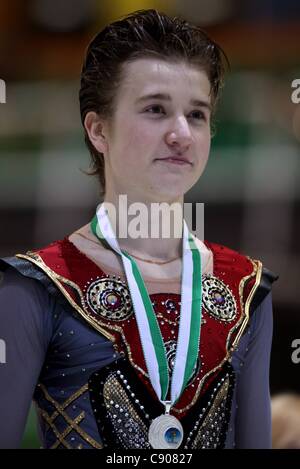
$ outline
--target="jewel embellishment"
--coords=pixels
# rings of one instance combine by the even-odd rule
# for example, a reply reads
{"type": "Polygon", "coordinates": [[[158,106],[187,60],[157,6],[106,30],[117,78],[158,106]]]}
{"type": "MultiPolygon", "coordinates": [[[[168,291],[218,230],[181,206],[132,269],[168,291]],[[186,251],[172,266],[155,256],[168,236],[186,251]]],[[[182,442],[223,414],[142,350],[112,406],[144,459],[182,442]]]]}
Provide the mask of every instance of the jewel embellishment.
{"type": "MultiPolygon", "coordinates": [[[[170,375],[172,372],[174,367],[176,354],[176,346],[177,344],[175,340],[171,340],[167,342],[165,342],[166,353],[168,364],[168,368],[170,375]]],[[[198,356],[197,364],[196,362],[196,367],[193,374],[188,382],[187,386],[191,384],[200,371],[200,367],[201,363],[198,356]]]]}
{"type": "Polygon", "coordinates": [[[165,302],[165,306],[169,313],[171,311],[176,311],[176,305],[174,301],[170,299],[167,299],[165,302]]]}
{"type": "Polygon", "coordinates": [[[167,361],[168,361],[168,365],[169,373],[171,373],[173,369],[175,361],[176,351],[176,345],[177,345],[175,340],[171,341],[165,342],[167,361]]]}
{"type": "Polygon", "coordinates": [[[203,305],[209,315],[218,320],[224,322],[230,322],[234,320],[236,316],[237,312],[237,308],[236,301],[230,289],[224,282],[217,278],[213,276],[207,275],[203,277],[202,287],[203,291],[202,297],[203,305]]]}
{"type": "Polygon", "coordinates": [[[129,291],[126,284],[120,280],[108,278],[102,278],[96,280],[89,285],[86,295],[86,301],[92,311],[96,314],[98,314],[104,318],[115,321],[123,321],[129,318],[133,313],[132,305],[129,291]]]}

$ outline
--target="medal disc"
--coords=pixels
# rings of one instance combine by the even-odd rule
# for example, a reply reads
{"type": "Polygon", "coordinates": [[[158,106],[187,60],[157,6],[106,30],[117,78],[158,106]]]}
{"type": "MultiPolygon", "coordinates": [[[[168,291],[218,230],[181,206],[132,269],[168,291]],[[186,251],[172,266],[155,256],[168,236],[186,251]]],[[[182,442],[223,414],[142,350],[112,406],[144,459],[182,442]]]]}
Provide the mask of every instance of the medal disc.
{"type": "Polygon", "coordinates": [[[168,414],[164,414],[154,419],[151,424],[149,428],[149,434],[148,432],[150,446],[155,449],[178,449],[183,439],[183,429],[181,424],[177,418],[173,416],[168,414]]]}

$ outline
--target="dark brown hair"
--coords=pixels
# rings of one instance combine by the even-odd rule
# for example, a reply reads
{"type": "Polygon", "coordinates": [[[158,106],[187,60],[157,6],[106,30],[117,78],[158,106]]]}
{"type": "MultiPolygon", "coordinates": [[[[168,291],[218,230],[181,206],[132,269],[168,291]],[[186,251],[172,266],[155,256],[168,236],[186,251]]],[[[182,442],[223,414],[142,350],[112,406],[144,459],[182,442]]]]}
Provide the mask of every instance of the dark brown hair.
{"type": "MultiPolygon", "coordinates": [[[[189,23],[183,19],[176,17],[172,18],[156,10],[139,10],[107,26],[95,36],[88,46],[81,74],[81,85],[79,94],[81,118],[83,126],[86,114],[90,111],[94,111],[104,118],[111,119],[114,113],[115,99],[119,87],[123,77],[123,65],[138,58],[155,57],[161,60],[174,61],[183,61],[206,72],[211,85],[211,95],[213,108],[215,107],[223,81],[225,69],[228,62],[225,54],[219,46],[214,42],[198,27],[189,23]]],[[[85,174],[92,175],[97,175],[102,189],[102,197],[105,192],[104,159],[103,154],[98,152],[91,143],[85,129],[85,140],[90,152],[92,169],[85,174]]]]}

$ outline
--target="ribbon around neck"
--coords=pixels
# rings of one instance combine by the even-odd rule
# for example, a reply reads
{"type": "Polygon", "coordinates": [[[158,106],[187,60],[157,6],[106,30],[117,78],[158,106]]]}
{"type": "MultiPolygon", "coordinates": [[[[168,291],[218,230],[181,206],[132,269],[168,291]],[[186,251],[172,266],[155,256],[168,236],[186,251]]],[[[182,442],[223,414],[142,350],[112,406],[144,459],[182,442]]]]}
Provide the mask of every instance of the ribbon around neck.
{"type": "MultiPolygon", "coordinates": [[[[98,206],[96,213],[91,222],[91,230],[103,245],[121,256],[122,261],[137,323],[145,361],[152,386],[160,402],[165,403],[170,385],[170,380],[166,350],[157,319],[145,284],[136,262],[127,252],[120,249],[117,239],[112,229],[106,208],[104,203],[98,206]]],[[[180,397],[196,368],[200,341],[202,306],[202,284],[201,255],[192,235],[188,230],[185,220],[183,219],[181,297],[181,303],[179,328],[175,360],[171,380],[171,405],[175,404],[180,397]]]]}

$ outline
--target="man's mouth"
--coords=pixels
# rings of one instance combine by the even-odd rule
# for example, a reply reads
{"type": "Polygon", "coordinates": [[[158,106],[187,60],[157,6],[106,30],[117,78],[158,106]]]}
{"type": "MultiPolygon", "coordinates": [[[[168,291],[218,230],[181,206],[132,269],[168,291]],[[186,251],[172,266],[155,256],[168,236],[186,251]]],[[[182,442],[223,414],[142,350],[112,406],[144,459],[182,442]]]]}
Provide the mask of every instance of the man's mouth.
{"type": "Polygon", "coordinates": [[[172,156],[164,158],[159,158],[154,161],[157,161],[174,164],[179,165],[192,165],[192,164],[187,158],[180,156],[172,156]]]}

